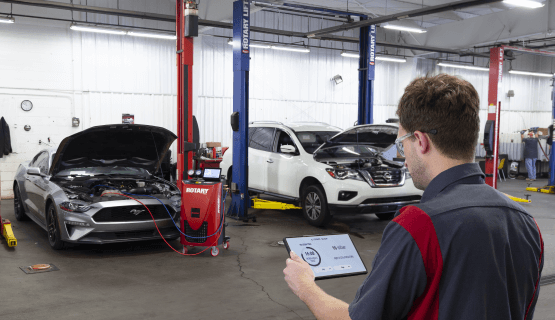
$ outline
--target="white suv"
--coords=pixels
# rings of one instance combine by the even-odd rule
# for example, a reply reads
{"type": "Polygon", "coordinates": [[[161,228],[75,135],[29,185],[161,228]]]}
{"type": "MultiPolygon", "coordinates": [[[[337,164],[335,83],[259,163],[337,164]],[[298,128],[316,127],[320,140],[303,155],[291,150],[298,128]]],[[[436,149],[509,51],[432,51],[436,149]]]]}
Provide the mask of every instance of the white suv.
{"type": "MultiPolygon", "coordinates": [[[[383,220],[392,219],[396,210],[406,205],[419,202],[423,191],[415,188],[410,175],[403,162],[397,162],[392,160],[396,153],[394,145],[398,129],[396,125],[362,125],[353,127],[341,132],[339,128],[321,123],[295,123],[285,124],[269,121],[250,123],[248,160],[249,166],[249,191],[299,201],[303,209],[304,216],[312,225],[321,226],[330,221],[332,215],[342,213],[373,213],[383,220]]],[[[230,186],[232,174],[232,147],[225,153],[221,163],[222,173],[226,174],[230,186]]]]}

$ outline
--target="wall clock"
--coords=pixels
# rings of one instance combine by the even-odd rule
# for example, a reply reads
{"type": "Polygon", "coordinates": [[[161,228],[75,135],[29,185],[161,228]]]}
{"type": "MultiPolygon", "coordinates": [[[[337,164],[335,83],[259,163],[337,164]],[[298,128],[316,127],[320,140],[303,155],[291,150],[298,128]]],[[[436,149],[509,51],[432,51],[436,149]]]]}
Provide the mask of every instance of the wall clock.
{"type": "Polygon", "coordinates": [[[29,100],[24,100],[23,102],[22,100],[21,106],[22,110],[26,111],[30,111],[33,107],[33,105],[31,101],[29,100]]]}

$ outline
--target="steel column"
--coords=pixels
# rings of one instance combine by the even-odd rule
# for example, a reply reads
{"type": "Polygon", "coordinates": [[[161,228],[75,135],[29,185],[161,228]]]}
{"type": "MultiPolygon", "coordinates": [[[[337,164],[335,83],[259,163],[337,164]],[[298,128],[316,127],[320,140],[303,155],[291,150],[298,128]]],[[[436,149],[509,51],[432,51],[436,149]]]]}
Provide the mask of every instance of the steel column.
{"type": "MultiPolygon", "coordinates": [[[[193,128],[192,124],[193,120],[192,106],[193,92],[192,88],[193,54],[193,37],[184,37],[184,5],[183,1],[176,1],[176,31],[177,39],[176,43],[177,53],[177,72],[178,80],[177,97],[178,101],[177,120],[177,133],[178,137],[177,144],[177,181],[189,178],[185,174],[189,169],[193,168],[193,156],[192,152],[185,151],[185,146],[186,142],[193,143],[193,128]]],[[[181,183],[176,183],[181,190],[182,187],[181,183]]]]}
{"type": "Polygon", "coordinates": [[[501,89],[503,69],[504,49],[503,47],[498,47],[490,49],[489,85],[488,92],[488,116],[487,120],[491,120],[495,121],[494,129],[493,150],[493,156],[486,156],[485,167],[486,183],[496,189],[497,187],[497,180],[499,157],[499,138],[500,118],[501,102],[499,101],[501,89]]]}
{"type": "MultiPolygon", "coordinates": [[[[551,148],[551,153],[549,161],[550,173],[549,184],[547,185],[554,186],[555,186],[555,143],[552,143],[551,148]]],[[[552,123],[554,127],[554,129],[552,133],[552,141],[555,140],[555,127],[555,77],[554,75],[553,81],[552,102],[552,123]]]]}
{"type": "Polygon", "coordinates": [[[356,124],[373,124],[373,90],[375,75],[375,57],[376,35],[376,25],[360,28],[360,39],[359,78],[358,120],[356,124]]]}
{"type": "Polygon", "coordinates": [[[230,216],[249,220],[248,209],[250,206],[250,200],[248,192],[248,143],[249,81],[249,73],[250,7],[250,0],[238,0],[233,3],[233,111],[239,113],[239,130],[233,132],[233,154],[232,177],[232,199],[230,216]]]}

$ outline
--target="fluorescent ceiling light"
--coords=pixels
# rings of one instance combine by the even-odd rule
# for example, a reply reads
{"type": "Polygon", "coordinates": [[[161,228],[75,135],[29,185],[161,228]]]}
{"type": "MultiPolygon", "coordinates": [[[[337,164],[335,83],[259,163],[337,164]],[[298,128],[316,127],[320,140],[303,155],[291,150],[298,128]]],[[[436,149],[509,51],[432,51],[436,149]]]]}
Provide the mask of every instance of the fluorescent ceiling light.
{"type": "MultiPolygon", "coordinates": [[[[259,44],[251,43],[250,42],[249,47],[262,48],[267,49],[271,48],[271,45],[263,44],[259,44]]],[[[233,45],[233,39],[228,39],[228,44],[233,45]]]]}
{"type": "Polygon", "coordinates": [[[404,58],[400,58],[384,56],[377,56],[376,55],[375,60],[389,61],[392,62],[396,62],[405,63],[406,61],[406,59],[404,58]]]}
{"type": "Polygon", "coordinates": [[[93,26],[85,26],[72,24],[70,27],[71,30],[86,32],[104,33],[109,34],[124,35],[128,32],[122,30],[106,28],[93,26]]]}
{"type": "Polygon", "coordinates": [[[528,8],[539,8],[545,6],[543,5],[545,4],[534,1],[524,0],[504,0],[503,2],[510,5],[518,6],[528,8]]]}
{"type": "Polygon", "coordinates": [[[167,34],[155,33],[146,33],[130,31],[127,34],[131,36],[141,37],[156,38],[162,39],[175,40],[177,39],[176,35],[167,34]]]}
{"type": "Polygon", "coordinates": [[[305,47],[293,47],[275,46],[271,46],[271,48],[276,50],[291,51],[298,52],[309,53],[310,51],[310,49],[305,47]]]}
{"type": "Polygon", "coordinates": [[[489,68],[481,67],[470,65],[463,65],[441,62],[436,65],[440,66],[445,67],[459,68],[471,70],[486,71],[490,72],[489,71],[489,68]]]}
{"type": "Polygon", "coordinates": [[[342,53],[341,51],[341,56],[351,58],[358,58],[356,59],[360,58],[360,55],[356,53],[347,52],[343,51],[342,53]]]}
{"type": "Polygon", "coordinates": [[[545,77],[550,77],[550,78],[555,76],[555,74],[549,73],[545,73],[529,72],[512,70],[508,70],[510,74],[527,75],[545,77]]]}
{"type": "Polygon", "coordinates": [[[388,24],[388,25],[383,26],[383,28],[397,30],[411,32],[419,33],[423,33],[427,32],[427,30],[419,28],[406,27],[402,26],[388,24]]]}
{"type": "Polygon", "coordinates": [[[12,18],[4,17],[0,17],[0,23],[15,23],[15,21],[13,17],[12,18]]]}

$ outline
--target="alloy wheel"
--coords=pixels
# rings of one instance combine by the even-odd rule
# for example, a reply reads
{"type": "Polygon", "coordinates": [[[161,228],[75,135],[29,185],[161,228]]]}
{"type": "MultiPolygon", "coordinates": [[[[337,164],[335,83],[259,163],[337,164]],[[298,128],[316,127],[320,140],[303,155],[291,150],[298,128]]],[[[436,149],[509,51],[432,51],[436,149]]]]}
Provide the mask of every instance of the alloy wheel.
{"type": "Polygon", "coordinates": [[[319,196],[315,192],[311,192],[306,195],[306,211],[308,215],[308,216],[311,220],[315,220],[319,218],[321,211],[321,201],[319,196]]]}
{"type": "Polygon", "coordinates": [[[57,229],[56,216],[54,208],[51,205],[48,215],[48,235],[50,243],[54,244],[57,240],[57,229]]]}

